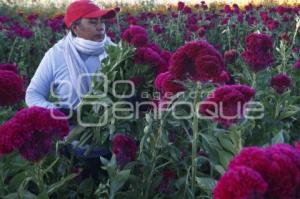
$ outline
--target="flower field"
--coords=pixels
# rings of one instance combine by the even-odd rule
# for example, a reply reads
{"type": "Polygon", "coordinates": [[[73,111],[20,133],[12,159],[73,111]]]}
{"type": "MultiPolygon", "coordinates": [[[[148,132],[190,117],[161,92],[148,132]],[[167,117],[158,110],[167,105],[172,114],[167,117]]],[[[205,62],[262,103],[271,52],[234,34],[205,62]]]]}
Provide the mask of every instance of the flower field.
{"type": "MultiPolygon", "coordinates": [[[[113,199],[134,198],[153,199],[167,198],[190,199],[300,199],[300,4],[280,5],[207,5],[204,1],[189,6],[182,2],[172,6],[156,7],[152,4],[142,4],[130,11],[129,7],[115,7],[117,17],[106,21],[107,34],[117,45],[107,47],[108,57],[102,61],[99,77],[93,77],[90,93],[84,96],[76,111],[64,111],[60,109],[47,109],[40,107],[27,107],[25,101],[25,91],[46,51],[65,36],[63,8],[50,7],[46,9],[5,4],[0,1],[0,198],[7,199],[105,198],[113,199]]],[[[56,96],[50,95],[50,101],[57,102],[56,96]]]]}

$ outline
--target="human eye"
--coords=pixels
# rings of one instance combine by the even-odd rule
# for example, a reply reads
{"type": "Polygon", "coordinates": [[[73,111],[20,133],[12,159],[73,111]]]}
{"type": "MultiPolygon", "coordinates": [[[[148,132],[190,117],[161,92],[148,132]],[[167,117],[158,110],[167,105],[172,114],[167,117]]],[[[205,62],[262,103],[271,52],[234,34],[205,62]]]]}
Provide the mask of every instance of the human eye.
{"type": "Polygon", "coordinates": [[[95,19],[91,19],[90,18],[89,23],[93,24],[97,24],[97,20],[95,19]]]}

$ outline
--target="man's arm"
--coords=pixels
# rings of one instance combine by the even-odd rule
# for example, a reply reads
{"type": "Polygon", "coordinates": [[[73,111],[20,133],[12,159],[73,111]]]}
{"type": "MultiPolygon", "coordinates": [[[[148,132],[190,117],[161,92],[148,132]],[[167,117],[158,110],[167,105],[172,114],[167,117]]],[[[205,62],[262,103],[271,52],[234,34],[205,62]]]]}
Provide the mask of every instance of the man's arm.
{"type": "Polygon", "coordinates": [[[48,51],[43,58],[36,71],[26,91],[25,101],[26,103],[29,107],[34,106],[38,106],[48,108],[56,108],[56,106],[52,103],[48,101],[49,94],[51,85],[54,80],[54,79],[51,56],[50,52],[48,51]]]}

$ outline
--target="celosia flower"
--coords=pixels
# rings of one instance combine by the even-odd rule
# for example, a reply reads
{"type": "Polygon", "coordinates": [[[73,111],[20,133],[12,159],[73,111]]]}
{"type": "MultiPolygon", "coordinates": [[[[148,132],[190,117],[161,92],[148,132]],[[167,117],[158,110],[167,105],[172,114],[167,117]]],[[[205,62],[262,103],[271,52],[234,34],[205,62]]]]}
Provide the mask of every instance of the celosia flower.
{"type": "Polygon", "coordinates": [[[227,51],[225,51],[224,56],[225,62],[231,64],[229,63],[233,63],[236,59],[238,54],[237,55],[237,50],[235,49],[231,49],[227,51]]]}
{"type": "Polygon", "coordinates": [[[31,30],[25,27],[21,27],[20,25],[16,24],[14,26],[13,24],[10,28],[10,32],[11,31],[16,35],[20,37],[28,39],[32,37],[34,34],[31,30]]]}
{"type": "Polygon", "coordinates": [[[134,62],[137,64],[147,64],[152,66],[156,66],[162,61],[163,61],[160,55],[156,52],[150,48],[145,47],[141,47],[136,50],[134,56],[134,62]]]}
{"type": "Polygon", "coordinates": [[[49,152],[52,141],[52,139],[56,137],[62,139],[69,134],[69,128],[67,119],[63,119],[64,114],[59,111],[55,109],[48,109],[40,107],[31,107],[20,110],[12,119],[5,123],[0,127],[0,153],[4,154],[10,152],[14,149],[18,150],[22,156],[26,159],[34,162],[39,160],[45,156],[49,152]]]}
{"type": "Polygon", "coordinates": [[[117,163],[122,169],[127,163],[128,163],[135,160],[137,151],[137,146],[134,140],[131,138],[125,135],[121,134],[116,134],[118,135],[115,135],[112,141],[112,150],[115,155],[116,155],[117,163]]]}
{"type": "Polygon", "coordinates": [[[164,30],[161,26],[156,24],[156,25],[153,26],[153,31],[158,35],[163,33],[164,31],[164,30]]]}
{"type": "Polygon", "coordinates": [[[272,52],[273,46],[272,42],[271,37],[265,34],[252,33],[246,37],[246,48],[242,55],[245,61],[245,62],[251,67],[249,68],[255,72],[257,72],[266,68],[269,66],[273,63],[273,56],[272,52]]]}
{"type": "Polygon", "coordinates": [[[185,3],[180,1],[177,3],[177,9],[179,10],[183,10],[185,6],[185,3]]]}
{"type": "Polygon", "coordinates": [[[213,46],[208,43],[204,41],[200,41],[196,42],[190,42],[179,48],[176,51],[171,58],[170,63],[169,69],[172,75],[178,79],[182,78],[189,77],[194,80],[201,81],[205,82],[219,76],[224,69],[225,68],[224,61],[221,55],[213,46]]]}
{"type": "Polygon", "coordinates": [[[0,23],[5,23],[10,21],[11,20],[10,17],[6,16],[0,16],[0,23]]]}
{"type": "Polygon", "coordinates": [[[162,52],[162,51],[159,45],[158,45],[154,43],[149,43],[146,45],[142,47],[145,47],[150,48],[154,51],[160,55],[162,52]]]}
{"type": "Polygon", "coordinates": [[[178,83],[177,83],[173,81],[177,79],[171,75],[170,72],[165,72],[160,74],[156,77],[155,84],[155,86],[157,90],[161,92],[163,94],[167,93],[173,95],[179,92],[184,91],[184,87],[178,83]]]}
{"type": "MultiPolygon", "coordinates": [[[[296,162],[296,156],[293,157],[290,151],[280,146],[274,146],[266,149],[255,147],[248,147],[243,149],[238,156],[231,160],[229,164],[229,170],[241,166],[245,166],[250,168],[254,170],[259,173],[268,184],[268,190],[266,194],[267,198],[297,198],[292,196],[296,194],[299,183],[299,167],[296,162]]],[[[298,153],[295,149],[295,153],[298,153]]]]}
{"type": "Polygon", "coordinates": [[[220,75],[212,79],[214,80],[211,80],[215,83],[222,84],[224,84],[230,81],[230,74],[228,72],[224,71],[222,71],[220,75]]]}
{"type": "Polygon", "coordinates": [[[64,19],[64,15],[58,15],[54,17],[45,21],[46,26],[50,27],[53,33],[54,32],[61,32],[63,29],[64,20],[62,19],[64,19]]]}
{"type": "Polygon", "coordinates": [[[275,20],[270,20],[267,22],[267,26],[270,31],[272,31],[277,28],[278,28],[279,24],[279,22],[275,20]]]}
{"type": "Polygon", "coordinates": [[[221,178],[218,182],[213,192],[214,199],[255,199],[263,199],[268,187],[268,185],[264,180],[259,173],[252,169],[244,166],[240,166],[233,169],[229,169],[221,178]]]}
{"type": "Polygon", "coordinates": [[[272,77],[271,82],[271,86],[277,93],[281,95],[282,94],[286,91],[286,89],[290,88],[292,84],[292,81],[290,77],[286,74],[280,73],[282,74],[275,75],[277,76],[272,77]]]}
{"type": "Polygon", "coordinates": [[[123,32],[121,37],[122,37],[123,40],[136,47],[141,47],[147,44],[148,42],[148,35],[146,31],[143,27],[134,25],[131,25],[130,27],[123,32]]]}
{"type": "Polygon", "coordinates": [[[236,123],[243,118],[244,114],[244,104],[251,100],[251,99],[255,94],[255,90],[245,85],[226,85],[217,88],[213,93],[209,95],[205,101],[201,103],[200,108],[201,113],[207,116],[211,116],[213,120],[219,123],[226,128],[231,126],[232,124],[236,123]]]}
{"type": "Polygon", "coordinates": [[[295,70],[296,69],[300,69],[300,59],[298,59],[294,65],[295,70]]]}
{"type": "Polygon", "coordinates": [[[17,66],[15,63],[11,64],[12,63],[3,63],[1,64],[0,65],[0,70],[6,70],[11,71],[17,74],[18,73],[17,66]]]}
{"type": "Polygon", "coordinates": [[[0,70],[0,106],[6,106],[13,105],[20,101],[24,99],[25,95],[25,92],[23,83],[23,79],[14,72],[6,70],[0,70]]]}
{"type": "Polygon", "coordinates": [[[32,13],[28,15],[27,18],[28,21],[30,25],[34,25],[38,17],[38,14],[32,13]]]}
{"type": "Polygon", "coordinates": [[[185,6],[183,10],[183,13],[186,14],[191,14],[192,13],[192,9],[190,7],[186,6],[185,6]]]}

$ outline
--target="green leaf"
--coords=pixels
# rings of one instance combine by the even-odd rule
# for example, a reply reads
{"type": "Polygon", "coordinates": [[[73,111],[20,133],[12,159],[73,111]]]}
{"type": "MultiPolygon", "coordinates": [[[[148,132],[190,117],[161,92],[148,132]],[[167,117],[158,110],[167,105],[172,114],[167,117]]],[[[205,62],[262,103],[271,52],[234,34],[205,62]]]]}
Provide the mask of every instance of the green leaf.
{"type": "Polygon", "coordinates": [[[49,197],[46,191],[45,191],[41,193],[35,198],[38,199],[49,199],[49,197]]]}
{"type": "Polygon", "coordinates": [[[111,181],[110,194],[116,195],[115,194],[125,183],[129,177],[130,173],[130,170],[124,170],[120,171],[117,175],[112,178],[111,177],[111,181]]]}
{"type": "Polygon", "coordinates": [[[281,131],[278,133],[272,138],[271,143],[274,144],[280,143],[284,143],[284,140],[283,131],[281,131]]]}
{"type": "Polygon", "coordinates": [[[47,192],[48,194],[52,194],[54,192],[58,189],[65,185],[65,183],[66,183],[74,178],[79,174],[75,173],[72,173],[74,174],[71,174],[66,177],[65,177],[58,182],[57,182],[53,184],[49,187],[47,192]]]}
{"type": "Polygon", "coordinates": [[[25,180],[26,176],[26,171],[22,171],[24,172],[19,173],[16,175],[10,180],[8,188],[9,192],[12,192],[16,191],[23,181],[25,180]]]}
{"type": "Polygon", "coordinates": [[[196,181],[201,189],[203,189],[208,192],[212,192],[212,191],[214,188],[216,184],[216,180],[212,179],[214,178],[204,177],[196,177],[196,181]]]}
{"type": "Polygon", "coordinates": [[[80,193],[84,193],[86,197],[87,196],[93,195],[92,194],[93,192],[94,182],[92,178],[87,178],[89,179],[86,179],[81,183],[79,187],[79,191],[80,193]]]}

